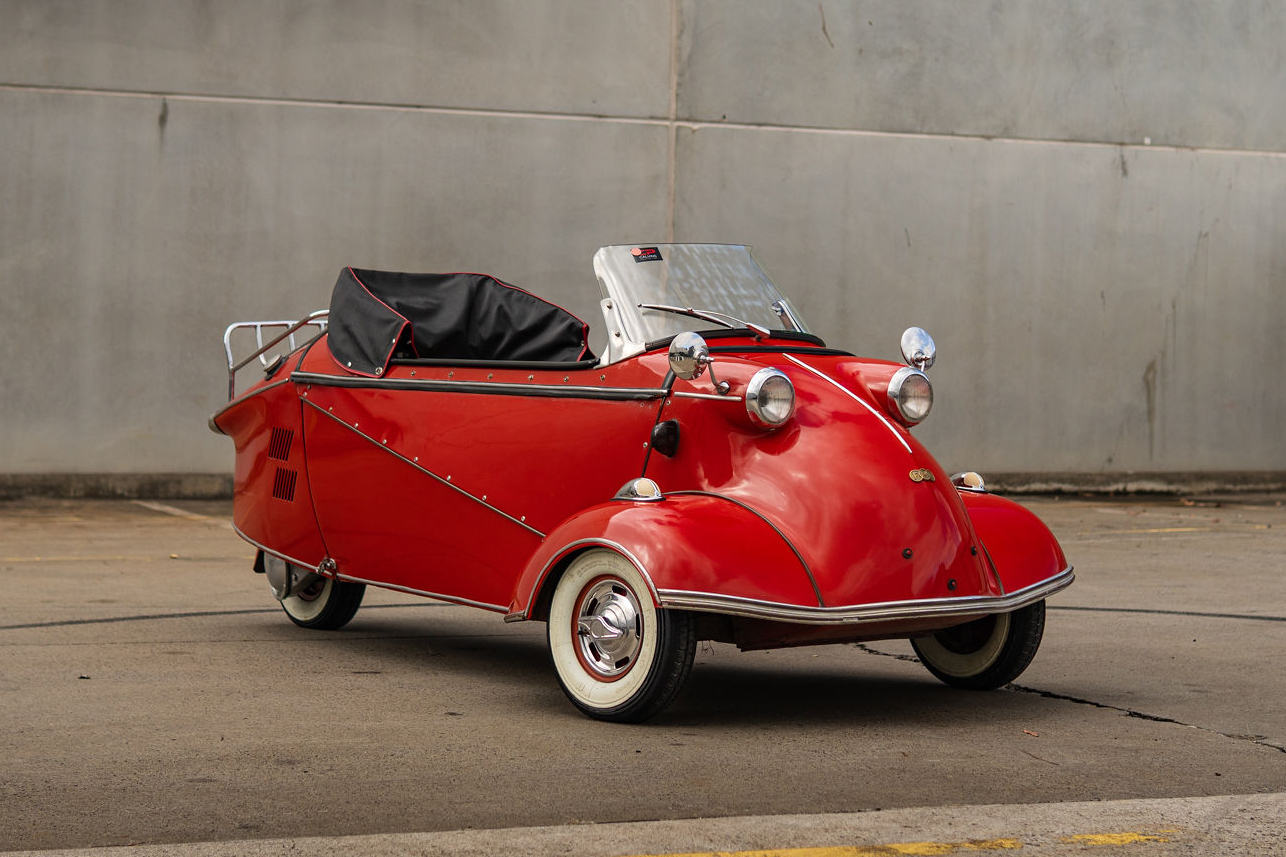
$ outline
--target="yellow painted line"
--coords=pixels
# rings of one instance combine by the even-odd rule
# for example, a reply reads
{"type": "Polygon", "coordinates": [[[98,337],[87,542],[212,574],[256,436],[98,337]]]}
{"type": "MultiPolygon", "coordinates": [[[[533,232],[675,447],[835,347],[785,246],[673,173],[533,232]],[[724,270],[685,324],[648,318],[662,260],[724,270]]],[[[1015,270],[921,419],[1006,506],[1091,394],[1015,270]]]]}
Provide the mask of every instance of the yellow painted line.
{"type": "Polygon", "coordinates": [[[989,840],[974,840],[962,842],[918,842],[896,843],[868,846],[846,846],[776,849],[729,852],[696,852],[662,855],[641,855],[637,857],[908,857],[938,857],[946,855],[1022,849],[1023,845],[1019,840],[1006,838],[989,840]]]}
{"type": "MultiPolygon", "coordinates": [[[[956,842],[911,842],[861,846],[836,846],[737,851],[707,851],[634,856],[639,857],[942,857],[946,855],[992,852],[1023,849],[1025,844],[1015,837],[956,842]]],[[[1063,837],[1059,841],[1070,845],[1117,847],[1147,843],[1167,843],[1173,841],[1166,834],[1173,834],[1176,830],[1162,830],[1155,833],[1145,833],[1136,831],[1080,834],[1063,837]]]]}
{"type": "Polygon", "coordinates": [[[1148,842],[1167,843],[1171,841],[1168,837],[1152,834],[1146,834],[1135,832],[1122,832],[1119,833],[1081,834],[1062,838],[1060,841],[1071,844],[1078,844],[1092,846],[1122,846],[1148,842]]]}

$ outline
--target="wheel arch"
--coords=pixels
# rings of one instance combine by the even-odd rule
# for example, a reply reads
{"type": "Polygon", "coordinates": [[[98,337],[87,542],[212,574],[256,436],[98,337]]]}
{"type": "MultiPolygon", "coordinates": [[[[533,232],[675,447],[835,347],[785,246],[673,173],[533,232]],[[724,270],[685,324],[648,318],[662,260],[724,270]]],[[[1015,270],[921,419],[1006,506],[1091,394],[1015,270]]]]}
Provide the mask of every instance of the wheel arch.
{"type": "Polygon", "coordinates": [[[708,593],[814,607],[820,604],[809,571],[792,545],[768,521],[739,502],[711,494],[670,494],[660,501],[645,502],[615,501],[595,506],[571,517],[549,534],[527,563],[516,585],[505,621],[545,619],[550,598],[560,576],[577,556],[596,548],[614,551],[632,564],[647,583],[654,606],[666,608],[666,592],[708,593]]]}
{"type": "MultiPolygon", "coordinates": [[[[527,603],[527,609],[516,614],[512,611],[506,615],[506,621],[529,619],[544,621],[548,619],[550,604],[559,581],[570,565],[579,557],[592,550],[605,549],[617,554],[632,564],[645,581],[654,606],[661,606],[655,585],[648,571],[628,549],[617,543],[601,538],[586,538],[567,545],[545,564],[537,576],[533,593],[527,603]]],[[[524,571],[524,580],[528,575],[524,571]]]]}

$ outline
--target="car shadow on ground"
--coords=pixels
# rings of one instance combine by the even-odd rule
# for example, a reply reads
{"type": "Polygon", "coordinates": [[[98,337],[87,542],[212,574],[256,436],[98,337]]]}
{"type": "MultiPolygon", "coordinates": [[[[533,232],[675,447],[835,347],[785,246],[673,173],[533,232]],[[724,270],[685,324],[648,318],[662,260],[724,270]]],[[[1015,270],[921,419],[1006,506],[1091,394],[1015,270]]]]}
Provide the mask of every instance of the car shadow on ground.
{"type": "MultiPolygon", "coordinates": [[[[712,653],[716,663],[704,662],[712,654],[708,649],[699,656],[686,685],[673,704],[649,723],[659,726],[806,724],[910,723],[931,727],[975,722],[996,724],[1012,717],[1016,724],[1027,724],[1045,701],[1036,696],[1004,689],[990,692],[964,691],[945,687],[915,663],[895,663],[893,658],[850,645],[832,645],[763,662],[761,653],[742,653],[727,645],[712,653]]],[[[475,613],[455,610],[417,611],[370,610],[330,639],[355,655],[385,663],[390,671],[449,675],[452,681],[467,681],[479,692],[490,692],[496,706],[537,705],[541,712],[580,717],[564,698],[550,662],[543,623],[503,624],[498,618],[480,623],[475,613]]]]}
{"type": "Polygon", "coordinates": [[[812,667],[796,663],[769,667],[751,664],[698,665],[677,702],[657,720],[688,726],[715,721],[725,725],[762,725],[772,723],[869,725],[898,724],[931,727],[954,726],[970,723],[995,724],[1011,717],[1017,722],[1028,723],[1042,700],[1004,689],[996,691],[964,691],[945,687],[930,677],[890,675],[886,670],[871,669],[855,658],[855,663],[840,670],[831,665],[812,667]]]}

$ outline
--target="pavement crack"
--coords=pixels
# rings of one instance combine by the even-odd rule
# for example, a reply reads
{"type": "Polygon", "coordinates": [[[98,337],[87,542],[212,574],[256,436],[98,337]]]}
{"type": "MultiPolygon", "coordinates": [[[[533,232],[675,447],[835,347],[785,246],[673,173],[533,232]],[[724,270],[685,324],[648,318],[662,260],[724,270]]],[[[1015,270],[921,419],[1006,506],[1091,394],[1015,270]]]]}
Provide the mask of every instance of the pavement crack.
{"type": "Polygon", "coordinates": [[[1041,757],[1020,748],[1020,752],[1021,752],[1033,759],[1050,765],[1052,766],[1061,767],[1060,763],[1041,757]]]}
{"type": "Polygon", "coordinates": [[[1150,714],[1124,707],[1104,703],[1060,693],[1010,683],[1007,688],[1017,692],[1037,695],[1043,697],[1120,713],[1129,717],[1152,722],[1176,725],[1231,739],[1258,745],[1286,753],[1286,745],[1270,741],[1267,737],[1226,732],[1164,716],[1150,714]]]}
{"type": "Polygon", "coordinates": [[[1160,615],[1236,620],[1245,621],[1286,622],[1286,616],[1250,614],[1240,614],[1146,608],[1104,607],[1069,605],[1049,605],[1046,609],[1053,610],[1104,613],[1118,613],[1160,615]]]}
{"type": "Polygon", "coordinates": [[[863,643],[853,643],[852,645],[859,650],[869,654],[919,664],[920,660],[915,656],[898,653],[885,652],[874,649],[863,643]]]}
{"type": "MultiPolygon", "coordinates": [[[[1112,711],[1134,718],[1152,722],[1181,726],[1211,734],[1264,747],[1286,754],[1286,744],[1273,741],[1265,736],[1226,732],[1159,715],[1150,714],[1124,707],[1108,704],[1070,695],[1011,683],[1005,687],[1015,692],[1035,695],[1050,699],[1112,711]]],[[[906,654],[880,651],[862,643],[853,643],[854,648],[869,654],[917,664],[921,663],[919,658],[906,654]]]]}
{"type": "MultiPolygon", "coordinates": [[[[0,631],[21,630],[103,624],[114,624],[130,622],[143,622],[159,620],[203,618],[219,616],[227,616],[261,614],[274,614],[280,612],[278,607],[257,608],[142,614],[84,619],[60,620],[9,625],[0,625],[0,631]]],[[[382,609],[414,607],[445,607],[454,605],[443,602],[428,602],[424,603],[386,604],[365,605],[363,611],[382,609]]]]}

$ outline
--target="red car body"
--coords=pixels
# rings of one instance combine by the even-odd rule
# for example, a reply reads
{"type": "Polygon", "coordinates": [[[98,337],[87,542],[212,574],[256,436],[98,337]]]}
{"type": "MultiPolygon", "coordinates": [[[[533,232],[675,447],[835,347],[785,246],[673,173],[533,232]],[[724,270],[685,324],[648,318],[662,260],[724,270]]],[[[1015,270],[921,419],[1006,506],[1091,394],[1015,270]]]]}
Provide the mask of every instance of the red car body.
{"type": "MultiPolygon", "coordinates": [[[[384,301],[368,279],[397,276],[346,269],[332,299],[328,329],[278,361],[210,420],[236,447],[234,526],[261,554],[257,569],[269,571],[279,598],[297,624],[336,628],[353,615],[346,605],[317,621],[315,600],[370,584],[496,611],[508,621],[550,620],[551,609],[573,611],[549,631],[559,678],[572,701],[591,716],[621,721],[649,718],[673,699],[691,664],[690,639],[719,639],[749,649],[910,636],[929,669],[953,685],[996,686],[1025,669],[1039,643],[1046,597],[1071,583],[1072,571],[1052,533],[1027,509],[985,491],[972,474],[952,479],[913,436],[890,383],[904,366],[829,349],[781,306],[780,323],[709,323],[680,306],[615,318],[626,298],[605,262],[599,271],[609,331],[634,342],[601,359],[575,354],[576,319],[566,316],[570,359],[534,360],[475,354],[427,356],[406,306],[384,301]],[[396,330],[387,356],[377,349],[356,369],[337,347],[341,288],[375,299],[396,330]],[[701,329],[699,370],[685,373],[670,355],[684,333],[645,343],[624,328],[655,311],[669,324],[701,329]],[[780,424],[766,425],[752,413],[748,391],[768,367],[787,378],[793,406],[780,424]],[[566,597],[561,608],[555,595],[569,568],[587,553],[607,564],[566,597]],[[312,587],[312,606],[292,611],[312,587]]],[[[705,244],[643,247],[680,276],[679,258],[724,258],[705,244]]],[[[527,303],[540,300],[489,277],[469,287],[527,303]]],[[[632,278],[640,247],[599,250],[620,255],[615,270],[632,278]]],[[[475,326],[478,298],[448,328],[475,326]]],[[[454,285],[441,279],[405,287],[454,285]]]]}

